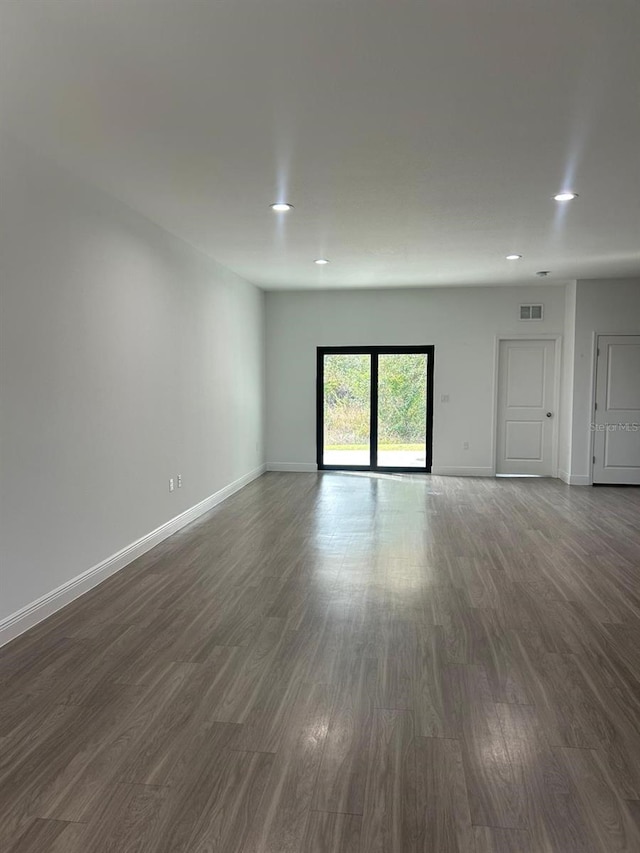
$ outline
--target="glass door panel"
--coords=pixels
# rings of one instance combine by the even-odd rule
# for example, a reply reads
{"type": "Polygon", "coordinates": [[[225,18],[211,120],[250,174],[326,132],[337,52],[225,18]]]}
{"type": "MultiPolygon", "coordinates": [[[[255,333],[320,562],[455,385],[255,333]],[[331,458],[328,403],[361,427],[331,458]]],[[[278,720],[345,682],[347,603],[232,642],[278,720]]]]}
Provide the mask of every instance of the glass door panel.
{"type": "Polygon", "coordinates": [[[346,467],[357,466],[370,466],[371,462],[371,354],[347,354],[324,354],[323,371],[323,465],[346,467]]]}
{"type": "Polygon", "coordinates": [[[424,353],[391,353],[378,355],[377,446],[377,467],[424,469],[426,465],[427,443],[427,383],[428,355],[424,353]]]}

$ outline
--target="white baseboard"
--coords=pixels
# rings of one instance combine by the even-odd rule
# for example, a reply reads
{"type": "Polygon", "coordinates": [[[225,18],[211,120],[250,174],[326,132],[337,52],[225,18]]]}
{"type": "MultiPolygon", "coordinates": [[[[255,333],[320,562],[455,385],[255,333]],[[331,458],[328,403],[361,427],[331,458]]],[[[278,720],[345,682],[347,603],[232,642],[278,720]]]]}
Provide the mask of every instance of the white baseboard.
{"type": "Polygon", "coordinates": [[[317,463],[267,463],[267,470],[270,471],[289,472],[312,473],[316,473],[318,469],[317,463]]]}
{"type": "Polygon", "coordinates": [[[172,535],[226,499],[263,474],[267,465],[262,465],[225,487],[89,569],[0,621],[0,647],[29,629],[99,584],[172,535]]]}
{"type": "Polygon", "coordinates": [[[432,475],[449,476],[482,477],[491,477],[495,476],[495,472],[493,468],[489,467],[470,467],[432,466],[432,475]]]}
{"type": "Polygon", "coordinates": [[[559,469],[558,476],[565,484],[580,486],[591,486],[591,477],[588,475],[572,475],[565,471],[559,469]]]}

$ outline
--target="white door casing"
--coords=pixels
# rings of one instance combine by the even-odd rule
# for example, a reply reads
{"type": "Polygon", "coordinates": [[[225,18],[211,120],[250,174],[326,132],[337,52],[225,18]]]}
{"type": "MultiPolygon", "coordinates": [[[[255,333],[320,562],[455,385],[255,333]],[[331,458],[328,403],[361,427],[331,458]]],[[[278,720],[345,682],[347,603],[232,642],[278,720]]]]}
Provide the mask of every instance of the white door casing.
{"type": "Polygon", "coordinates": [[[514,339],[499,341],[496,470],[496,474],[523,474],[543,476],[555,476],[554,444],[556,415],[555,400],[556,341],[551,339],[514,339]]]}
{"type": "Polygon", "coordinates": [[[640,485],[640,335],[635,335],[598,336],[597,345],[595,408],[591,429],[594,433],[593,448],[593,483],[603,483],[640,485]]]}

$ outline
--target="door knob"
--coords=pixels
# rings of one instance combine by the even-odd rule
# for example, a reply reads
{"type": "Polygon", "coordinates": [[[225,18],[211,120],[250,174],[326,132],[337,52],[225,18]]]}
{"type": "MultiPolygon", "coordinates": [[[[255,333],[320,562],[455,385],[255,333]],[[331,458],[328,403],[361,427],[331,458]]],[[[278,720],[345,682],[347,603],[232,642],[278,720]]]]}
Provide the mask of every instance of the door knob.
{"type": "Polygon", "coordinates": [[[552,416],[552,412],[547,412],[546,415],[547,418],[551,418],[552,416]]]}

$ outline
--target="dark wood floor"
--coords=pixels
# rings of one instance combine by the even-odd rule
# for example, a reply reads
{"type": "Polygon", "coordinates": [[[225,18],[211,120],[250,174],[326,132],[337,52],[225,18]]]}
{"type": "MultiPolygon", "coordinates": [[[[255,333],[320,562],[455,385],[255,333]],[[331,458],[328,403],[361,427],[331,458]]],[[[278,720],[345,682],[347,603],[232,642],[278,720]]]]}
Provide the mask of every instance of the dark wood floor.
{"type": "Polygon", "coordinates": [[[397,476],[268,474],[74,604],[0,651],[0,848],[7,853],[267,853],[608,853],[640,850],[640,489],[572,488],[553,481],[480,480],[397,476]]]}

